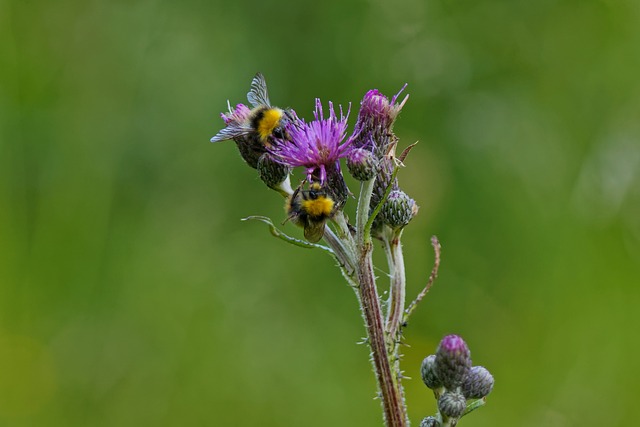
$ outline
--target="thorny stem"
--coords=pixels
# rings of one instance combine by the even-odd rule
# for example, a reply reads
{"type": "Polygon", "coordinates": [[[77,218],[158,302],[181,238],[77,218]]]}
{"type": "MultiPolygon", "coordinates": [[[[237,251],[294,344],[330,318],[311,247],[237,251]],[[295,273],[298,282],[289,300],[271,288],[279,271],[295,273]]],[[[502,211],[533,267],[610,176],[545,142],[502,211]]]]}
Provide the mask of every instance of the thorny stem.
{"type": "Polygon", "coordinates": [[[357,276],[359,284],[358,290],[361,308],[365,322],[369,344],[371,349],[374,369],[380,392],[385,420],[387,427],[406,427],[408,423],[406,409],[403,395],[397,376],[393,374],[386,342],[386,337],[380,303],[376,287],[372,258],[373,245],[369,233],[364,233],[368,217],[370,201],[374,179],[362,183],[358,206],[356,222],[357,226],[356,237],[358,248],[357,276]]]}
{"type": "Polygon", "coordinates": [[[381,394],[384,416],[388,427],[406,427],[406,410],[404,401],[397,377],[393,374],[386,344],[384,327],[374,276],[372,260],[372,242],[364,244],[361,253],[358,268],[359,293],[368,336],[372,354],[374,368],[381,394]]]}

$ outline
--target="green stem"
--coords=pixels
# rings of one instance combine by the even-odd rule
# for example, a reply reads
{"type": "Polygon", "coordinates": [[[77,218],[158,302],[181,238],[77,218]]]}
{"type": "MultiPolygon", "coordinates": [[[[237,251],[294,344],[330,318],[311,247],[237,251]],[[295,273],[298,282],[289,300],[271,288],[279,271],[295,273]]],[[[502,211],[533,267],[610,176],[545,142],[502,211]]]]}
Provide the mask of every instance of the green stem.
{"type": "MultiPolygon", "coordinates": [[[[374,221],[376,217],[382,208],[388,197],[393,188],[393,184],[397,176],[399,168],[396,164],[393,171],[392,176],[385,190],[384,194],[382,198],[373,211],[369,217],[363,232],[364,236],[368,235],[370,240],[370,232],[374,221]]],[[[370,194],[369,199],[370,201],[371,196],[370,194]]]]}
{"type": "Polygon", "coordinates": [[[361,189],[357,207],[356,222],[356,241],[359,246],[364,242],[370,242],[371,238],[370,234],[371,226],[366,220],[370,220],[372,224],[373,220],[369,218],[370,202],[375,182],[375,178],[361,183],[361,189]]]}
{"type": "Polygon", "coordinates": [[[338,227],[340,240],[348,251],[351,258],[355,261],[356,257],[356,244],[354,238],[351,233],[347,220],[343,211],[339,211],[334,215],[333,220],[334,224],[338,227]]]}
{"type": "Polygon", "coordinates": [[[463,417],[473,411],[485,405],[486,404],[486,400],[485,398],[481,398],[481,399],[476,400],[468,404],[465,411],[462,416],[463,417]]]}
{"type": "Polygon", "coordinates": [[[347,248],[343,243],[328,225],[325,225],[324,240],[334,252],[336,258],[349,277],[353,276],[355,272],[355,254],[353,253],[353,249],[347,248]]]}
{"type": "Polygon", "coordinates": [[[385,239],[385,244],[391,270],[391,281],[389,301],[389,309],[386,328],[389,338],[393,342],[394,354],[396,353],[397,345],[399,338],[399,332],[400,326],[403,321],[406,293],[406,279],[403,255],[402,246],[400,239],[402,231],[397,232],[393,232],[390,239],[385,239]]]}

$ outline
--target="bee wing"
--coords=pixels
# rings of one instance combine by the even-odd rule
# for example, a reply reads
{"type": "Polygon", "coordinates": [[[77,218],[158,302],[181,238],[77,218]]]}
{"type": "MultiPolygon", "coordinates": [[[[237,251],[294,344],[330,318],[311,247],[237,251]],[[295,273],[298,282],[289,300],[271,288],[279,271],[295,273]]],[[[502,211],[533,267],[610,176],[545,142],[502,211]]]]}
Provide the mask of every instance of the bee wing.
{"type": "Polygon", "coordinates": [[[309,222],[305,225],[304,230],[304,235],[307,240],[312,243],[315,243],[321,240],[324,234],[325,228],[325,221],[321,221],[317,222],[309,222]]]}
{"type": "Polygon", "coordinates": [[[264,77],[261,73],[257,73],[253,79],[251,84],[251,88],[247,95],[248,100],[254,108],[261,106],[271,106],[269,99],[267,88],[266,81],[264,77]]]}
{"type": "Polygon", "coordinates": [[[240,136],[244,136],[250,133],[252,129],[248,126],[243,124],[230,123],[229,125],[220,131],[213,137],[211,139],[211,143],[219,142],[235,138],[240,136]]]}

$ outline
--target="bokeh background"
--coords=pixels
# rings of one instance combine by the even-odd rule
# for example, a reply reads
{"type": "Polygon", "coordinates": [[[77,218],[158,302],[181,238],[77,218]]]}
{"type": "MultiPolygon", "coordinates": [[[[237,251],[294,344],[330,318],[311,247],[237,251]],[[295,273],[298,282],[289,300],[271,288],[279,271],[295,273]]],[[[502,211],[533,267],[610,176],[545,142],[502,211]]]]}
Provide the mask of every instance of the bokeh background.
{"type": "MultiPolygon", "coordinates": [[[[640,5],[637,1],[505,0],[441,0],[281,2],[124,0],[2,0],[0,8],[0,426],[381,426],[366,346],[357,345],[364,332],[354,296],[327,255],[290,246],[270,236],[263,224],[239,221],[252,213],[283,220],[282,199],[265,188],[254,171],[243,164],[233,143],[209,144],[209,139],[223,126],[218,114],[231,102],[244,102],[251,78],[258,70],[267,75],[272,101],[310,118],[315,97],[354,106],[351,127],[362,95],[373,87],[393,96],[405,82],[411,96],[395,128],[403,146],[420,140],[400,174],[402,187],[421,205],[420,215],[408,226],[404,237],[410,297],[424,285],[434,259],[428,238],[437,233],[444,247],[440,277],[407,328],[404,365],[408,406],[414,424],[436,410],[432,395],[419,381],[418,365],[446,333],[460,333],[469,343],[475,363],[489,367],[497,382],[487,406],[462,421],[465,426],[635,426],[639,391],[640,215],[640,5]]],[[[297,237],[302,234],[289,223],[283,228],[297,237]]],[[[379,260],[382,291],[386,263],[379,260]]]]}

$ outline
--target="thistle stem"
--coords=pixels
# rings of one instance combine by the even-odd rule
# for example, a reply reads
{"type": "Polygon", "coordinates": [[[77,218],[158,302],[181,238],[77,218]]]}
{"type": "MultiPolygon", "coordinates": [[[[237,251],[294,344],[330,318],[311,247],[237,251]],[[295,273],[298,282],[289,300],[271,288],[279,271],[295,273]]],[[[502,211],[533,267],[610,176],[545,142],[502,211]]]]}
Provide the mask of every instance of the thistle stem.
{"type": "Polygon", "coordinates": [[[356,244],[354,238],[351,233],[347,219],[343,211],[340,211],[334,216],[333,221],[338,228],[339,233],[338,237],[345,243],[345,247],[349,250],[349,254],[351,257],[351,259],[355,261],[356,255],[356,244]]]}
{"type": "Polygon", "coordinates": [[[402,232],[397,233],[392,233],[390,239],[385,238],[384,242],[389,264],[391,268],[391,281],[389,302],[389,309],[386,328],[388,334],[393,343],[394,350],[397,348],[398,336],[400,326],[403,320],[406,295],[406,279],[402,247],[400,240],[402,232]]]}
{"type": "Polygon", "coordinates": [[[367,224],[369,217],[369,206],[373,189],[374,179],[362,183],[356,220],[356,242],[358,250],[357,277],[359,285],[358,292],[361,308],[367,330],[368,340],[371,349],[373,366],[381,397],[386,427],[404,427],[408,426],[407,413],[402,390],[397,377],[393,372],[390,359],[380,302],[376,286],[372,258],[373,245],[367,224]]]}
{"type": "Polygon", "coordinates": [[[369,208],[376,177],[375,177],[367,181],[361,182],[361,189],[358,201],[356,220],[356,243],[361,247],[366,242],[371,242],[370,231],[371,227],[368,223],[369,219],[369,208]]]}
{"type": "Polygon", "coordinates": [[[380,304],[376,288],[372,260],[372,243],[368,242],[362,247],[357,270],[361,307],[372,353],[373,365],[381,395],[384,416],[387,427],[403,427],[407,426],[405,403],[397,376],[393,374],[386,343],[386,338],[380,304]]]}
{"type": "Polygon", "coordinates": [[[355,260],[352,251],[347,248],[328,225],[325,225],[324,240],[333,251],[341,266],[350,277],[355,273],[355,266],[354,268],[355,260]]]}

